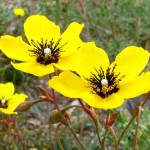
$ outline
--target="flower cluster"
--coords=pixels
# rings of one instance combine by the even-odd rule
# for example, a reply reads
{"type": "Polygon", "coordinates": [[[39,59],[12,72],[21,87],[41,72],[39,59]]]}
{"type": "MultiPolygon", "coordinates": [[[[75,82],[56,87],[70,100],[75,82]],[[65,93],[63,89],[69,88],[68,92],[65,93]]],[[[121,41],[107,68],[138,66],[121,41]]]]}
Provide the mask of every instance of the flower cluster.
{"type": "Polygon", "coordinates": [[[76,22],[72,22],[65,31],[61,35],[60,27],[53,22],[49,20],[44,16],[38,15],[34,15],[29,17],[28,17],[24,24],[24,29],[28,42],[24,42],[21,36],[15,37],[9,35],[1,36],[0,41],[0,48],[4,54],[8,57],[12,59],[11,63],[13,67],[24,72],[29,73],[33,75],[41,77],[42,76],[47,75],[59,70],[60,74],[59,74],[48,81],[49,86],[62,94],[67,97],[73,98],[77,98],[81,99],[91,106],[96,108],[109,109],[115,108],[121,106],[124,102],[125,99],[136,97],[144,93],[150,92],[150,72],[141,73],[147,64],[149,60],[149,52],[140,47],[133,46],[129,46],[121,51],[116,57],[114,61],[110,63],[108,56],[104,50],[96,46],[94,42],[83,42],[80,37],[80,34],[84,26],[84,25],[76,22]]]}

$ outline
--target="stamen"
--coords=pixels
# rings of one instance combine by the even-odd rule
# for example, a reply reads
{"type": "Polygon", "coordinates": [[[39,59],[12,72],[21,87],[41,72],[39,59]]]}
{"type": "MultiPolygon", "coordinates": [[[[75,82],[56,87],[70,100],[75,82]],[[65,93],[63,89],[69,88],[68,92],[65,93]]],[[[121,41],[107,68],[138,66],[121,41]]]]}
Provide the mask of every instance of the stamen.
{"type": "Polygon", "coordinates": [[[119,89],[119,83],[122,79],[124,76],[123,74],[121,77],[121,73],[117,73],[115,72],[116,64],[112,67],[108,67],[105,72],[102,67],[94,73],[91,73],[91,77],[87,79],[85,79],[89,82],[89,86],[92,90],[92,93],[96,94],[103,98],[107,97],[112,94],[117,92],[119,89]]]}
{"type": "Polygon", "coordinates": [[[53,38],[51,41],[41,39],[40,43],[39,41],[37,41],[31,40],[31,44],[34,48],[32,50],[28,50],[31,52],[31,55],[36,56],[36,61],[41,64],[46,65],[53,63],[57,63],[59,59],[60,55],[62,51],[62,49],[67,43],[62,44],[60,43],[61,39],[61,38],[57,40],[59,41],[54,42],[53,38]]]}

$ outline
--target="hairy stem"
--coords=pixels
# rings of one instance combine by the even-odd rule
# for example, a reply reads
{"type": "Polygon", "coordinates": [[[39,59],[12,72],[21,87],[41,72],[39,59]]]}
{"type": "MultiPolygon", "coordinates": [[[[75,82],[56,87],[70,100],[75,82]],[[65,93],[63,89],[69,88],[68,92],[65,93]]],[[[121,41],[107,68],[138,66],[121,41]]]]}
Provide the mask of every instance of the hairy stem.
{"type": "Polygon", "coordinates": [[[56,139],[59,145],[60,149],[60,150],[64,150],[63,144],[61,142],[60,137],[59,130],[62,124],[58,124],[57,128],[56,129],[56,139]]]}
{"type": "Polygon", "coordinates": [[[114,127],[109,127],[109,129],[114,139],[115,144],[114,148],[115,146],[115,150],[118,150],[118,140],[114,129],[112,128],[114,127]]]}
{"type": "Polygon", "coordinates": [[[97,136],[98,138],[99,144],[102,149],[103,150],[105,149],[102,145],[101,139],[99,133],[99,127],[98,123],[95,123],[95,127],[97,136]]]}
{"type": "Polygon", "coordinates": [[[106,127],[102,140],[102,149],[105,150],[105,141],[108,131],[108,129],[106,127]]]}
{"type": "Polygon", "coordinates": [[[140,120],[141,109],[140,105],[137,113],[137,114],[136,118],[137,116],[136,121],[136,126],[134,139],[133,144],[133,150],[136,150],[137,145],[138,141],[138,132],[140,120]]]}
{"type": "Polygon", "coordinates": [[[48,133],[49,137],[49,146],[50,150],[53,150],[54,149],[54,145],[52,141],[53,141],[52,136],[52,128],[51,130],[52,126],[51,128],[52,124],[50,122],[49,124],[49,129],[48,127],[49,133],[48,131],[49,135],[48,133]]]}
{"type": "Polygon", "coordinates": [[[83,144],[81,143],[73,129],[71,125],[70,126],[70,122],[67,122],[66,124],[67,126],[70,130],[72,134],[76,140],[78,144],[82,150],[87,150],[83,144]]]}
{"type": "MultiPolygon", "coordinates": [[[[96,133],[98,138],[99,144],[102,149],[103,150],[104,150],[102,146],[101,137],[100,139],[99,130],[99,126],[97,116],[94,115],[96,114],[92,114],[92,111],[89,109],[91,108],[89,108],[85,105],[84,104],[79,98],[79,101],[82,107],[86,114],[90,117],[93,122],[95,126],[96,133]]],[[[95,112],[93,112],[93,113],[94,113],[95,112]]]]}
{"type": "MultiPolygon", "coordinates": [[[[135,112],[127,125],[123,130],[121,133],[121,134],[118,139],[118,148],[120,144],[120,142],[121,140],[127,130],[132,123],[136,117],[136,113],[135,112]]],[[[139,107],[141,108],[144,107],[144,106],[149,99],[150,95],[150,93],[147,93],[144,98],[144,99],[140,105],[139,107]]],[[[137,130],[138,130],[139,127],[137,127],[137,130]]],[[[139,126],[139,122],[138,125],[139,126]]],[[[137,132],[137,131],[136,131],[136,132],[137,132]]]]}
{"type": "Polygon", "coordinates": [[[121,140],[127,130],[130,126],[134,120],[136,116],[135,113],[130,120],[127,125],[123,130],[120,135],[118,139],[118,143],[117,141],[118,144],[118,148],[119,147],[121,140]]]}
{"type": "MultiPolygon", "coordinates": [[[[64,118],[64,120],[65,120],[67,121],[63,124],[66,126],[67,126],[73,135],[78,144],[81,148],[83,150],[87,150],[83,144],[81,143],[76,134],[71,126],[70,121],[67,119],[65,117],[63,113],[63,111],[61,111],[58,105],[57,100],[56,98],[54,89],[51,89],[51,93],[55,101],[55,106],[58,112],[60,112],[64,118]]],[[[57,74],[56,70],[55,69],[55,74],[57,74]]],[[[51,76],[50,77],[51,79],[51,76]]]]}

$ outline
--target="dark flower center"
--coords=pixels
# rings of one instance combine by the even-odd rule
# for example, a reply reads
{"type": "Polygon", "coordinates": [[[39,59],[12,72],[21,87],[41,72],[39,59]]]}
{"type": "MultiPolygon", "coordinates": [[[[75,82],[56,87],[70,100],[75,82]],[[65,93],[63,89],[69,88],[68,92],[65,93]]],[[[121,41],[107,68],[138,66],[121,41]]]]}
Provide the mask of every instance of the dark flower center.
{"type": "Polygon", "coordinates": [[[60,45],[60,43],[61,39],[60,39],[56,42],[54,42],[53,38],[49,43],[47,40],[45,41],[44,42],[42,38],[41,42],[36,41],[38,42],[36,42],[32,40],[31,41],[31,45],[35,48],[31,50],[28,50],[33,53],[34,56],[36,56],[36,61],[41,64],[47,65],[53,63],[57,63],[59,59],[60,55],[60,52],[62,52],[62,48],[65,44],[66,46],[66,43],[62,45],[60,45]]]}
{"type": "Polygon", "coordinates": [[[1,99],[0,102],[0,108],[7,108],[8,106],[8,101],[4,99],[1,99]]]}
{"type": "Polygon", "coordinates": [[[112,68],[108,67],[105,73],[102,67],[98,70],[96,70],[96,74],[92,73],[91,72],[91,77],[88,79],[85,80],[89,81],[90,87],[91,89],[92,87],[92,92],[99,95],[99,96],[103,98],[107,97],[112,94],[117,92],[119,89],[119,83],[122,79],[124,76],[125,75],[121,76],[120,77],[120,73],[116,74],[114,71],[116,67],[116,66],[115,64],[112,68]]]}

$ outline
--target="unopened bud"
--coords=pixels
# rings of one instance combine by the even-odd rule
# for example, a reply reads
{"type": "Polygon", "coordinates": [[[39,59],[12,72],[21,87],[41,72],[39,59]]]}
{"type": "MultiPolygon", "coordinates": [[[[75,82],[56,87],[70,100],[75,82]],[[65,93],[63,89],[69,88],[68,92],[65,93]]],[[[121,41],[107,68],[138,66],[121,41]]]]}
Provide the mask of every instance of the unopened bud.
{"type": "Polygon", "coordinates": [[[33,106],[36,102],[37,104],[37,101],[27,101],[22,103],[14,110],[18,112],[22,112],[26,111],[32,107],[32,104],[33,106]]]}
{"type": "Polygon", "coordinates": [[[114,113],[110,115],[105,117],[104,120],[104,124],[106,127],[110,127],[111,126],[115,123],[117,119],[119,114],[118,113],[114,113]]]}
{"type": "Polygon", "coordinates": [[[55,110],[51,112],[49,120],[49,123],[52,124],[61,123],[59,122],[64,123],[65,123],[67,118],[68,118],[68,116],[66,112],[59,112],[55,110]]]}

